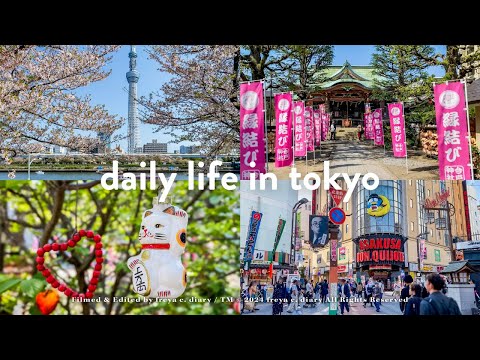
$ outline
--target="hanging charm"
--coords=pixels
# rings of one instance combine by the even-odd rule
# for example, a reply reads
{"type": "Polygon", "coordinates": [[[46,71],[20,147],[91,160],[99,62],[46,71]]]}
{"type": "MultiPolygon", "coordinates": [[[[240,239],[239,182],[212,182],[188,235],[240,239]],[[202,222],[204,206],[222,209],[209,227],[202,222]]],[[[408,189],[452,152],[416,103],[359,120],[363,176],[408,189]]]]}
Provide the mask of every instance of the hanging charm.
{"type": "Polygon", "coordinates": [[[186,229],[188,221],[188,214],[183,210],[170,204],[169,200],[165,203],[159,202],[157,196],[153,201],[153,208],[144,212],[138,239],[143,246],[140,254],[128,259],[127,264],[132,273],[132,280],[134,292],[140,295],[152,298],[177,298],[185,291],[187,279],[185,269],[181,261],[181,256],[184,252],[186,244],[186,229]]]}
{"type": "Polygon", "coordinates": [[[98,283],[101,269],[104,261],[102,247],[101,237],[99,234],[95,234],[91,229],[87,231],[82,229],[66,242],[59,244],[60,243],[46,244],[37,250],[36,267],[39,272],[45,277],[47,282],[54,288],[61,292],[63,292],[66,296],[76,298],[85,298],[92,299],[98,283]],[[82,237],[86,237],[94,241],[94,254],[96,258],[96,263],[86,293],[81,293],[72,289],[66,284],[60,283],[45,265],[45,253],[61,251],[67,251],[67,249],[75,247],[82,237]]]}

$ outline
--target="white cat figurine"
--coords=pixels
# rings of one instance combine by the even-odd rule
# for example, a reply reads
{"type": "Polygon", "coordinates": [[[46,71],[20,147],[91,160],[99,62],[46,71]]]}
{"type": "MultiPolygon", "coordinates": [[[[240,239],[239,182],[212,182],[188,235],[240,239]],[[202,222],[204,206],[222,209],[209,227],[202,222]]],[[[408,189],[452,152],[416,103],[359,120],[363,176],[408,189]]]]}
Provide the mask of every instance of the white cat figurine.
{"type": "Polygon", "coordinates": [[[186,244],[186,229],[188,221],[188,216],[186,212],[168,204],[157,204],[151,209],[144,212],[138,239],[142,245],[142,250],[140,254],[128,259],[127,264],[129,268],[133,273],[133,288],[136,293],[152,298],[177,298],[185,291],[187,279],[186,271],[181,261],[181,256],[184,252],[186,244]]]}

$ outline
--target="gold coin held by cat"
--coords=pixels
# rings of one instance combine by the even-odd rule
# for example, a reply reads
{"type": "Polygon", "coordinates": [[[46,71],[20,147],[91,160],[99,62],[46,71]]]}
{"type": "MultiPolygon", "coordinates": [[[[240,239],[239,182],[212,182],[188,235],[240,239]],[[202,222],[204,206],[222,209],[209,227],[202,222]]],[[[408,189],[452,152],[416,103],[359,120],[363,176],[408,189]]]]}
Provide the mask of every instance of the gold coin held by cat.
{"type": "Polygon", "coordinates": [[[148,250],[144,250],[142,253],[141,258],[146,261],[147,260],[150,258],[150,252],[148,250]]]}

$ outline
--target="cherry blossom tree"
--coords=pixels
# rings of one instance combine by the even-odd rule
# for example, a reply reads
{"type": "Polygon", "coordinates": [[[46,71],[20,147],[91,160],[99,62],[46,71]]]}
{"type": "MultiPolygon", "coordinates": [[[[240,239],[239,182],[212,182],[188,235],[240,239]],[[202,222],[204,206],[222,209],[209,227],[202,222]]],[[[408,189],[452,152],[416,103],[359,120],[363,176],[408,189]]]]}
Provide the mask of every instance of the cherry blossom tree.
{"type": "Polygon", "coordinates": [[[97,145],[97,133],[111,134],[122,125],[123,119],[108,113],[102,105],[92,105],[90,97],[76,95],[75,90],[106,78],[111,72],[104,69],[114,52],[119,46],[103,46],[99,45],[89,46],[54,45],[46,46],[22,45],[1,45],[0,50],[0,149],[12,149],[18,153],[40,151],[44,144],[63,146],[73,150],[86,151],[97,145]]]}

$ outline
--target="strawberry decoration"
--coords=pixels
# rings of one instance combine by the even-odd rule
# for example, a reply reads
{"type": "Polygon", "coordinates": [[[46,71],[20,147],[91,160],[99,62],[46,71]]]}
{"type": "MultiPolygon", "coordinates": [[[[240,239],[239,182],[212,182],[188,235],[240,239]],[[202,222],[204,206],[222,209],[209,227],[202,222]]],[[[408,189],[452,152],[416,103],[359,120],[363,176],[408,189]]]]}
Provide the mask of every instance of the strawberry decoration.
{"type": "MultiPolygon", "coordinates": [[[[46,279],[46,280],[51,286],[69,297],[75,297],[92,299],[97,286],[103,261],[103,253],[102,249],[101,236],[95,233],[91,230],[86,231],[82,229],[65,242],[60,244],[56,243],[52,244],[47,244],[37,250],[37,256],[36,258],[37,268],[46,279]],[[53,251],[66,251],[69,247],[73,249],[83,236],[94,241],[95,243],[94,253],[96,257],[96,262],[92,276],[85,294],[77,292],[72,289],[66,284],[60,283],[51,273],[45,264],[44,254],[53,251]]],[[[37,304],[38,302],[38,297],[41,293],[37,294],[37,304]]],[[[54,310],[54,306],[49,313],[54,310]]],[[[40,310],[43,312],[39,305],[40,310]]]]}

